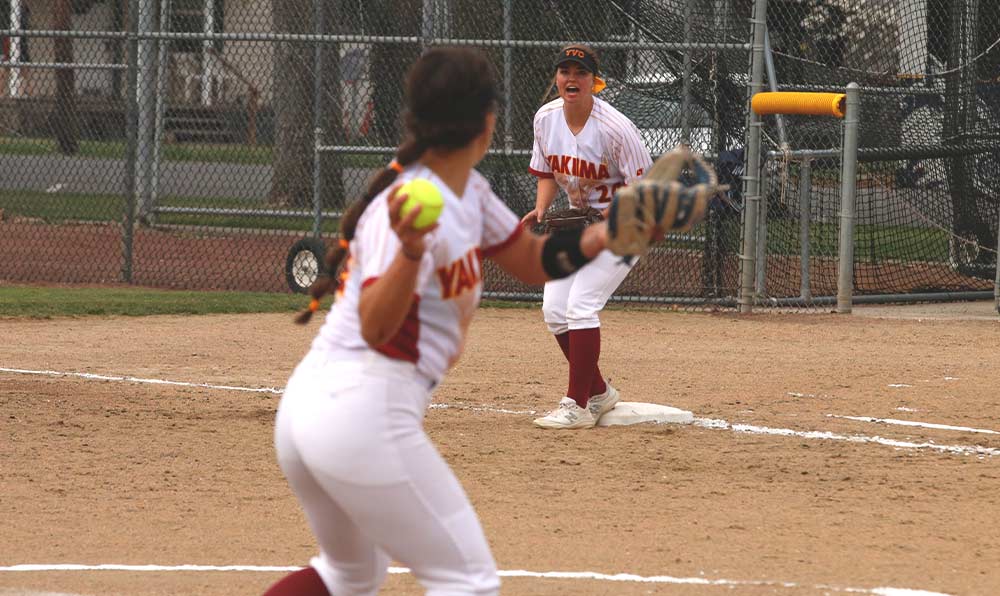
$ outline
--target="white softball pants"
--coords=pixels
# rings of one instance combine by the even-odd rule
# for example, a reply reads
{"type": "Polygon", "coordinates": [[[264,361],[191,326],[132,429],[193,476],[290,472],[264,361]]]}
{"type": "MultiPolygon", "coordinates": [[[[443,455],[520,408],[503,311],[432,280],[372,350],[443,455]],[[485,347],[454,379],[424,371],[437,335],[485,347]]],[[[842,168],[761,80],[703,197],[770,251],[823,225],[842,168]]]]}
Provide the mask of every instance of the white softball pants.
{"type": "Polygon", "coordinates": [[[459,482],[424,432],[422,423],[430,397],[429,382],[415,371],[414,365],[370,353],[363,362],[335,361],[321,351],[313,350],[302,360],[290,379],[277,414],[275,439],[279,464],[302,505],[309,524],[318,541],[321,553],[310,561],[333,596],[365,596],[377,594],[392,558],[409,567],[431,596],[486,596],[499,594],[499,576],[478,518],[459,482]]]}
{"type": "Polygon", "coordinates": [[[600,326],[599,313],[604,307],[611,296],[625,278],[638,259],[634,257],[631,264],[626,264],[621,257],[615,255],[607,250],[603,250],[596,258],[573,274],[567,277],[545,283],[543,297],[543,317],[551,333],[559,335],[570,330],[595,328],[600,326]]]}

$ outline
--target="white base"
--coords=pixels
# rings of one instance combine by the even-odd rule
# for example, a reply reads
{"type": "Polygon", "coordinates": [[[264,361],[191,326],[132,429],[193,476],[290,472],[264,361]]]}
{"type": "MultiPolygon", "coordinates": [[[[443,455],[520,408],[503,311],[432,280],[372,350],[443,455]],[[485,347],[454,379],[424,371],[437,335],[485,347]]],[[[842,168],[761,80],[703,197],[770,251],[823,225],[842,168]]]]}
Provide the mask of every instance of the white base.
{"type": "Polygon", "coordinates": [[[614,408],[600,417],[597,426],[629,425],[648,422],[661,423],[688,424],[693,422],[694,416],[691,412],[668,406],[656,404],[635,402],[619,402],[614,408]]]}

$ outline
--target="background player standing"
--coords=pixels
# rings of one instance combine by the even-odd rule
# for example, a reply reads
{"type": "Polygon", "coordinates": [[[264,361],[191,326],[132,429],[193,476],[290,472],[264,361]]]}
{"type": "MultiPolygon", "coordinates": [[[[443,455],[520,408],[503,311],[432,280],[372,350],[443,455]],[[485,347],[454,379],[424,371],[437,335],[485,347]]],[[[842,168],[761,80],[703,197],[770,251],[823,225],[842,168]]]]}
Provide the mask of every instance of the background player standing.
{"type": "MultiPolygon", "coordinates": [[[[459,482],[423,430],[423,418],[432,391],[461,352],[470,321],[481,296],[482,256],[490,256],[505,270],[526,283],[537,284],[573,273],[602,251],[607,239],[606,224],[541,237],[524,231],[515,214],[494,194],[485,178],[473,169],[489,148],[496,120],[497,93],[493,68],[480,52],[460,49],[432,49],[421,56],[411,68],[406,81],[408,138],[398,149],[395,161],[374,179],[364,197],[349,208],[341,223],[342,243],[328,255],[328,270],[334,273],[349,248],[348,272],[335,304],[310,349],[291,376],[277,413],[275,439],[278,461],[300,503],[321,550],[309,567],[285,577],[268,591],[266,596],[355,596],[376,594],[392,558],[408,566],[430,595],[494,595],[500,584],[490,550],[478,519],[459,482]],[[399,217],[404,197],[392,183],[418,177],[430,179],[443,193],[445,207],[436,225],[418,230],[411,226],[420,209],[399,217]]],[[[334,283],[324,276],[311,289],[313,300],[298,321],[305,323],[334,283]]]]}
{"type": "MultiPolygon", "coordinates": [[[[599,65],[596,53],[586,45],[575,44],[562,48],[556,58],[554,84],[560,97],[540,107],[534,118],[534,145],[529,171],[538,178],[536,207],[521,219],[524,226],[542,222],[560,187],[566,192],[572,207],[605,210],[617,189],[639,179],[653,162],[635,124],[608,103],[593,96],[606,85],[599,77],[599,65]]],[[[627,263],[605,250],[592,262],[571,276],[544,284],[543,317],[569,363],[569,379],[567,393],[554,411],[534,421],[540,428],[592,428],[601,416],[619,401],[618,391],[604,380],[598,365],[601,343],[599,313],[637,260],[627,263]]]]}

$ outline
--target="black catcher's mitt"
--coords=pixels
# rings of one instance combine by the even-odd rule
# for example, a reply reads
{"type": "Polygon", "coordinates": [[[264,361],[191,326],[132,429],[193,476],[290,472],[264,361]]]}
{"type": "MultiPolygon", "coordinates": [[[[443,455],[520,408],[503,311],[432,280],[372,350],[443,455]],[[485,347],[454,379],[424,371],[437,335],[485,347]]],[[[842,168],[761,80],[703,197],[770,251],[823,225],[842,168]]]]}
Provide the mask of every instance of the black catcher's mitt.
{"type": "Polygon", "coordinates": [[[641,180],[618,190],[613,198],[608,214],[608,234],[607,249],[619,256],[642,255],[647,251],[653,236],[670,231],[687,231],[704,217],[707,205],[713,196],[729,188],[725,185],[719,185],[714,170],[698,155],[685,146],[679,146],[673,150],[662,155],[651,167],[641,180]]]}

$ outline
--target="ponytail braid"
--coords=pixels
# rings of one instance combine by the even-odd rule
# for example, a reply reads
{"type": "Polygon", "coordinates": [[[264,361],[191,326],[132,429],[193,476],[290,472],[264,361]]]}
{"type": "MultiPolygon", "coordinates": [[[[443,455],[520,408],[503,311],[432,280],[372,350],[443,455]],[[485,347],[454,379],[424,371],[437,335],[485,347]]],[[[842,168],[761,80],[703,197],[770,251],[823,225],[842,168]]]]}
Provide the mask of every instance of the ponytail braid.
{"type": "Polygon", "coordinates": [[[342,217],[340,224],[340,232],[337,245],[330,248],[325,256],[326,273],[322,274],[312,285],[309,290],[311,300],[308,308],[300,312],[295,319],[296,324],[304,325],[309,322],[314,312],[318,310],[322,298],[335,289],[335,274],[348,252],[350,242],[354,238],[357,222],[373,199],[392,184],[405,167],[417,161],[427,149],[427,144],[421,140],[411,137],[398,147],[395,158],[373,178],[364,194],[350,205],[342,217]]]}

